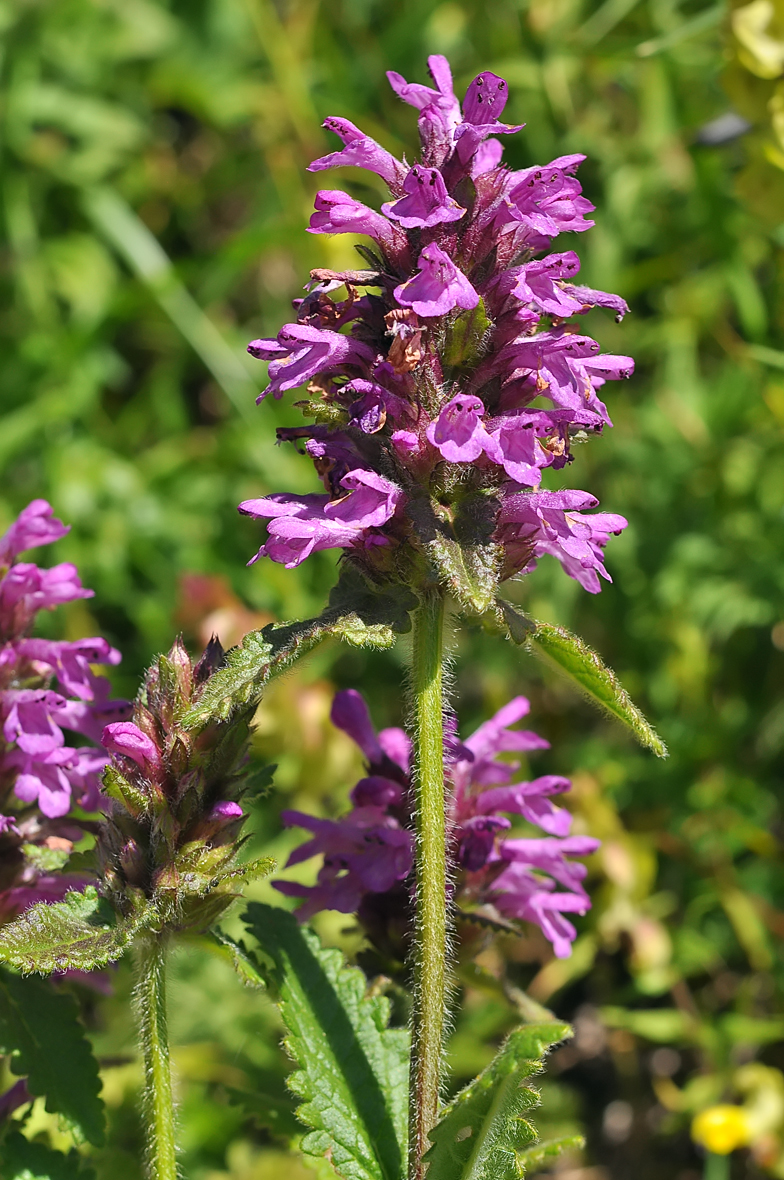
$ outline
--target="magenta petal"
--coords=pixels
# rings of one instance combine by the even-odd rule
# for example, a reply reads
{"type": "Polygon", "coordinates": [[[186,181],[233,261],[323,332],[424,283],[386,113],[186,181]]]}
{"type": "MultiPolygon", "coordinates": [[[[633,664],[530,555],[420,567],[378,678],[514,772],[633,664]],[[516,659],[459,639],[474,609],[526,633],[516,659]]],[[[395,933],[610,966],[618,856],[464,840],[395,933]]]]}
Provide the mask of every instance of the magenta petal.
{"type": "Polygon", "coordinates": [[[430,243],[420,254],[418,262],[421,271],[411,279],[399,285],[394,291],[395,297],[400,305],[411,307],[419,315],[426,317],[444,315],[456,308],[471,309],[477,306],[479,299],[478,294],[465,276],[435,243],[430,243]]]}

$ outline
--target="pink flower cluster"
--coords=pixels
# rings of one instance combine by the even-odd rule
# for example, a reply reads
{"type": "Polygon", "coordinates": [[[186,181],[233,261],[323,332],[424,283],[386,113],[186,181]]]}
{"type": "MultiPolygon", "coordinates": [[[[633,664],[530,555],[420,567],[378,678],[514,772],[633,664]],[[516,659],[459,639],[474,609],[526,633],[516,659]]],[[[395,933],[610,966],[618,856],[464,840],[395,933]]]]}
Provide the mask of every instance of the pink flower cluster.
{"type": "MultiPolygon", "coordinates": [[[[511,729],[529,712],[529,701],[518,696],[462,743],[451,728],[446,743],[450,857],[455,873],[456,904],[539,925],[559,958],[569,956],[576,931],[565,914],[586,912],[592,903],[583,886],[586,866],[572,859],[594,853],[600,842],[587,836],[570,835],[572,816],[552,800],[570,788],[569,779],[550,774],[528,781],[513,781],[520,763],[500,759],[498,755],[531,752],[549,747],[547,742],[532,731],[511,729]],[[538,829],[534,835],[513,833],[511,815],[538,829]]],[[[283,811],[283,823],[309,830],[313,837],[290,854],[289,866],[321,854],[324,860],[314,887],[283,880],[274,886],[285,895],[303,899],[297,915],[304,921],[323,908],[362,915],[365,908],[384,911],[383,900],[371,895],[391,894],[410,878],[414,860],[409,791],[410,741],[402,729],[387,729],[376,734],[363,698],[354,689],[337,693],[332,708],[332,722],[350,736],[366,756],[368,773],[351,790],[352,810],[339,820],[321,819],[296,811],[283,811]]]]}
{"type": "Polygon", "coordinates": [[[570,321],[594,307],[609,308],[620,319],[628,308],[621,298],[574,283],[581,264],[574,250],[547,253],[558,234],[589,230],[592,209],[574,175],[584,156],[572,155],[516,172],[501,165],[502,136],[521,129],[499,121],[507,99],[506,82],[487,71],[469,85],[462,108],[454,93],[447,59],[435,54],[428,60],[434,87],[410,83],[394,72],[387,76],[398,97],[418,110],[422,160],[409,167],[344,118],[329,118],[324,125],[340,137],[344,147],[311,163],[312,172],[347,165],[368,169],[385,180],[391,195],[377,212],[340,190],[320,190],[309,228],[313,234],[364,234],[373,244],[360,248],[371,269],[363,271],[314,271],[305,299],[294,301],[298,316],[273,338],[252,341],[248,352],[270,363],[268,393],[278,397],[307,383],[319,425],[278,432],[281,439],[302,439],[323,482],[326,494],[301,497],[279,494],[244,502],[239,511],[267,522],[268,537],[258,553],[292,568],[318,549],[344,548],[356,562],[390,569],[388,550],[417,543],[420,517],[408,507],[425,493],[448,511],[468,491],[484,490],[494,504],[497,525],[493,540],[503,546],[502,578],[530,569],[549,552],[591,593],[600,590],[599,576],[610,579],[601,556],[609,535],[626,526],[623,516],[580,512],[597,502],[584,491],[539,492],[544,468],[560,468],[571,461],[570,442],[576,432],[598,433],[611,421],[599,394],[606,381],[632,374],[631,357],[600,354],[598,344],[570,321]]]}
{"type": "Polygon", "coordinates": [[[68,732],[98,742],[106,723],[128,715],[128,703],[111,699],[109,681],[93,671],[92,664],[118,664],[121,655],[100,637],[69,642],[47,640],[30,635],[37,613],[93,594],[82,586],[76,567],[66,562],[47,569],[17,559],[24,551],[57,541],[70,530],[55,518],[48,502],[37,499],[26,507],[0,541],[0,809],[8,814],[0,815],[0,918],[40,900],[53,900],[74,886],[74,878],[46,872],[47,863],[58,859],[45,854],[66,852],[82,834],[77,822],[64,820],[75,804],[90,812],[100,807],[99,777],[109,757],[94,745],[70,745],[68,732]],[[30,848],[38,848],[40,853],[30,856],[30,848]]]}

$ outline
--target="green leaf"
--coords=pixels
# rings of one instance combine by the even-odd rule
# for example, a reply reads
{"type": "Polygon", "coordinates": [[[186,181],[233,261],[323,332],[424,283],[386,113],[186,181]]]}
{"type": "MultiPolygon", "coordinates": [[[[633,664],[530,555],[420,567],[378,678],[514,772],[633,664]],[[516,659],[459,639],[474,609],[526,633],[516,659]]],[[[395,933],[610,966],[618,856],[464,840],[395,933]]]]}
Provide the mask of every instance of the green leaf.
{"type": "Polygon", "coordinates": [[[71,969],[90,971],[118,960],[137,932],[154,920],[155,914],[151,907],[129,919],[112,924],[105,919],[113,916],[100,898],[94,887],[88,887],[82,892],[70,891],[61,903],[49,904],[41,903],[31,907],[12,923],[0,928],[0,960],[25,973],[37,972],[44,974],[71,969]]]}
{"type": "Polygon", "coordinates": [[[104,1131],[103,1104],[99,1096],[101,1087],[98,1065],[80,1022],[78,1007],[73,997],[66,992],[56,990],[52,982],[35,977],[24,978],[0,969],[0,1053],[11,1054],[11,1070],[16,1075],[26,1077],[28,1090],[36,1096],[46,1096],[46,1110],[64,1116],[91,1143],[102,1144],[104,1131]]]}
{"type": "Polygon", "coordinates": [[[515,610],[510,604],[498,599],[497,603],[511,638],[565,675],[595,704],[630,728],[640,743],[661,758],[668,757],[667,747],[622,686],[616,674],[602,661],[601,657],[580,638],[561,626],[529,619],[515,610]]]}
{"type": "Polygon", "coordinates": [[[220,929],[214,929],[208,935],[199,937],[195,940],[207,950],[233,967],[243,984],[249,988],[262,989],[266,987],[266,982],[255,956],[249,952],[243,941],[236,941],[220,929]]]}
{"type": "Polygon", "coordinates": [[[557,1157],[566,1151],[581,1149],[585,1144],[584,1138],[580,1135],[573,1135],[538,1143],[518,1153],[518,1159],[525,1172],[541,1169],[551,1160],[557,1157]]]}
{"type": "Polygon", "coordinates": [[[289,1087],[303,1102],[297,1113],[301,1121],[313,1129],[302,1141],[302,1151],[317,1158],[329,1158],[336,1171],[347,1180],[399,1180],[405,1171],[407,1147],[408,1034],[402,1029],[388,1029],[389,1001],[381,996],[367,997],[365,976],[356,968],[345,968],[340,952],[322,948],[314,932],[301,927],[292,913],[253,902],[243,918],[269,962],[268,980],[279,996],[281,1013],[288,1031],[287,1048],[301,1069],[289,1078],[289,1087]]]}
{"type": "Polygon", "coordinates": [[[408,588],[397,584],[381,588],[372,587],[354,567],[346,565],[330,595],[328,606],[319,617],[299,622],[269,625],[245,636],[241,644],[227,652],[226,664],[207,681],[196,703],[185,716],[184,723],[188,728],[198,728],[214,720],[226,720],[238,710],[255,708],[268,681],[285,670],[329,636],[339,638],[356,646],[391,647],[397,634],[410,630],[410,612],[416,604],[416,598],[408,588]]]}
{"type": "Polygon", "coordinates": [[[572,1035],[569,1026],[555,1022],[524,1025],[512,1033],[490,1065],[456,1097],[430,1135],[433,1145],[426,1154],[428,1180],[518,1180],[523,1173],[523,1155],[535,1143],[536,1132],[524,1116],[539,1103],[539,1094],[525,1085],[526,1080],[541,1071],[544,1057],[551,1046],[572,1035]]]}
{"type": "Polygon", "coordinates": [[[82,1167],[82,1161],[76,1150],[71,1150],[67,1155],[53,1150],[39,1142],[31,1142],[18,1132],[14,1131],[6,1135],[0,1147],[0,1161],[3,1180],[96,1180],[96,1172],[88,1166],[82,1167]]]}

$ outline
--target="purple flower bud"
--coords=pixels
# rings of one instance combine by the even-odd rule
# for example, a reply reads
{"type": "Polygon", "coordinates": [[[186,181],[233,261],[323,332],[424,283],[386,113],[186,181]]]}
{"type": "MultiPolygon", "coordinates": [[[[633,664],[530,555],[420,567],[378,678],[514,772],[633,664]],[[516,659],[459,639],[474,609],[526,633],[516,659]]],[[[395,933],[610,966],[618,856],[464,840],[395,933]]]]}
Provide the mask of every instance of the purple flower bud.
{"type": "Polygon", "coordinates": [[[429,442],[438,449],[443,457],[451,462],[474,462],[484,451],[498,463],[502,460],[497,442],[487,431],[481,419],[485,406],[479,397],[466,395],[458,395],[445,405],[437,418],[428,428],[426,433],[429,442]]]}
{"type": "Polygon", "coordinates": [[[244,814],[240,805],[235,802],[223,800],[216,803],[213,807],[208,817],[210,821],[219,820],[229,821],[240,818],[244,814]]]}
{"type": "Polygon", "coordinates": [[[112,754],[128,757],[144,770],[157,768],[160,764],[160,754],[154,742],[133,722],[120,722],[107,725],[104,729],[101,741],[103,746],[112,754]]]}
{"type": "Polygon", "coordinates": [[[396,287],[394,293],[399,304],[412,308],[419,315],[425,317],[443,315],[457,307],[470,310],[478,305],[479,297],[473,286],[447,255],[434,243],[430,243],[419,255],[418,264],[420,271],[417,275],[396,287]]]}
{"type": "Polygon", "coordinates": [[[344,148],[313,161],[308,167],[308,171],[317,171],[339,166],[351,165],[364,168],[381,176],[393,191],[400,191],[407,170],[405,165],[398,160],[348,120],[336,117],[329,117],[324,122],[324,127],[340,136],[344,143],[344,148]]]}
{"type": "Polygon", "coordinates": [[[400,223],[406,229],[431,227],[438,224],[456,221],[464,216],[466,209],[449,196],[441,173],[436,168],[428,169],[416,164],[409,170],[404,182],[405,196],[395,202],[382,205],[382,213],[400,223]]]}
{"type": "Polygon", "coordinates": [[[52,507],[46,500],[36,499],[25,507],[7,531],[0,539],[0,565],[10,564],[22,552],[28,549],[55,542],[65,536],[70,530],[70,526],[66,526],[54,516],[52,507]]]}

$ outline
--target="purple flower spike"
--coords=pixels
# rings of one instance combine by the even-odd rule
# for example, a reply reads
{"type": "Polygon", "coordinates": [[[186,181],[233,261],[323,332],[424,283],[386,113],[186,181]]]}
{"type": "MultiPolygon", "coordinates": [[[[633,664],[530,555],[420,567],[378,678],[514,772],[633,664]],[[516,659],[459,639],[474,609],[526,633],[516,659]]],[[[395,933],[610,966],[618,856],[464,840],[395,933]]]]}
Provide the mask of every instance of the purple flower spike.
{"type": "Polygon", "coordinates": [[[19,515],[17,519],[0,539],[0,566],[10,564],[19,554],[25,550],[52,543],[64,537],[70,530],[70,526],[66,526],[54,516],[52,507],[45,499],[35,499],[19,515]]]}
{"type": "Polygon", "coordinates": [[[157,767],[160,763],[160,755],[155,743],[132,722],[121,722],[108,725],[104,729],[101,741],[104,748],[112,754],[124,756],[131,759],[144,770],[157,767]]]}
{"type": "Polygon", "coordinates": [[[445,405],[438,417],[426,430],[428,441],[439,450],[442,456],[450,462],[474,462],[484,451],[499,463],[501,456],[496,440],[488,433],[481,419],[484,409],[484,403],[477,396],[459,395],[445,405]]]}
{"type": "MultiPolygon", "coordinates": [[[[311,216],[308,232],[319,234],[332,234],[353,233],[366,235],[380,242],[387,247],[394,247],[397,231],[385,217],[340,190],[320,190],[315,197],[315,211],[311,216]]],[[[399,244],[406,245],[403,238],[399,244]]]]}
{"type": "Polygon", "coordinates": [[[477,306],[480,298],[473,286],[447,255],[434,243],[430,243],[419,255],[418,264],[420,271],[417,275],[395,288],[394,295],[400,305],[411,307],[419,316],[428,317],[444,315],[456,308],[471,309],[477,306]]]}
{"type": "Polygon", "coordinates": [[[382,205],[382,212],[402,225],[406,229],[431,227],[439,224],[460,220],[467,211],[449,196],[441,173],[436,168],[428,169],[416,164],[409,171],[404,182],[405,196],[395,202],[382,205]]]}
{"type": "Polygon", "coordinates": [[[328,117],[322,126],[338,135],[344,142],[344,148],[319,158],[309,165],[308,171],[318,171],[340,166],[351,165],[363,168],[373,172],[382,177],[393,191],[400,191],[407,171],[406,165],[399,161],[347,119],[336,117],[328,117]]]}

